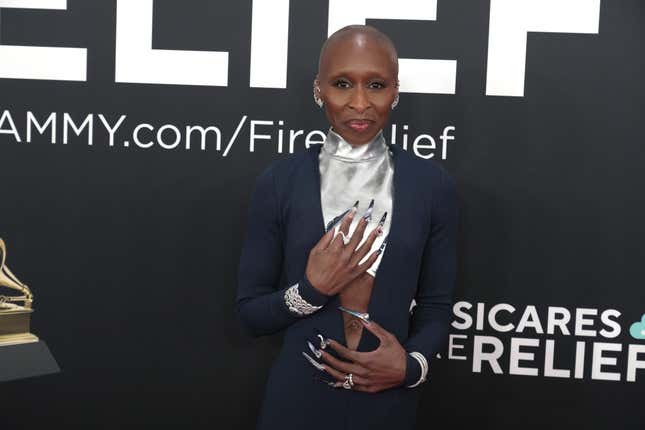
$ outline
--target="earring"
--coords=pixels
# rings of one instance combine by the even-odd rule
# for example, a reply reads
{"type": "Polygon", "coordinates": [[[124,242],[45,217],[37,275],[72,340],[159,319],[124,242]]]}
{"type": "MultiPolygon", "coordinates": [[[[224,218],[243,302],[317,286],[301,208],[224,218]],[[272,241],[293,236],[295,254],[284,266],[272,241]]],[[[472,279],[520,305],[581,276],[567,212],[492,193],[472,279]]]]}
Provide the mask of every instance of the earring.
{"type": "Polygon", "coordinates": [[[313,95],[315,103],[321,108],[323,107],[324,103],[322,99],[320,98],[319,94],[320,90],[318,86],[314,86],[313,95]]]}
{"type": "Polygon", "coordinates": [[[391,105],[391,108],[392,110],[395,109],[399,102],[399,94],[397,94],[394,100],[391,105]]]}

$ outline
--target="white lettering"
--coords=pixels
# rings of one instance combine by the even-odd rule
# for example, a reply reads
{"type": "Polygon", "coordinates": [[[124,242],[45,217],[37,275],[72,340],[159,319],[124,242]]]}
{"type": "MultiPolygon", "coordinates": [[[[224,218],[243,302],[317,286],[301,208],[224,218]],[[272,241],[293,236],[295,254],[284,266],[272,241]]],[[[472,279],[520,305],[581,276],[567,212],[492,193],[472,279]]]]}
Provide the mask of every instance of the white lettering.
{"type": "Polygon", "coordinates": [[[274,125],[274,121],[252,120],[250,124],[250,130],[249,151],[254,153],[255,147],[255,140],[271,140],[271,135],[256,134],[256,125],[274,125]]]}
{"type": "Polygon", "coordinates": [[[464,350],[464,345],[455,344],[454,341],[456,339],[467,339],[467,335],[451,334],[449,337],[449,347],[448,349],[449,359],[460,360],[466,360],[467,356],[457,355],[454,352],[455,349],[464,350]]]}
{"type": "Polygon", "coordinates": [[[499,332],[508,332],[513,330],[514,326],[511,322],[504,325],[500,325],[497,321],[496,317],[498,312],[502,310],[512,314],[516,310],[512,305],[504,303],[500,303],[493,306],[490,310],[488,316],[488,320],[490,327],[499,332]]]}
{"type": "Polygon", "coordinates": [[[250,82],[250,87],[279,88],[287,88],[287,82],[289,15],[289,0],[253,0],[252,15],[250,82]]]}
{"type": "Polygon", "coordinates": [[[571,319],[571,314],[567,308],[561,307],[548,307],[547,328],[547,334],[552,335],[554,334],[556,325],[558,327],[563,335],[570,335],[567,325],[571,319]],[[558,315],[562,317],[560,319],[558,315]]]}
{"type": "Polygon", "coordinates": [[[544,376],[549,377],[570,378],[570,370],[562,369],[558,369],[554,367],[554,340],[550,339],[547,339],[545,349],[545,363],[544,376]]]}
{"type": "Polygon", "coordinates": [[[628,360],[626,380],[629,382],[635,382],[636,378],[636,369],[645,369],[645,360],[638,360],[638,354],[645,354],[645,345],[635,345],[633,344],[629,346],[628,356],[628,360]]]}
{"type": "Polygon", "coordinates": [[[208,52],[152,49],[153,19],[153,0],[117,0],[117,13],[115,73],[115,81],[127,83],[228,86],[228,52],[208,52]]]}
{"type": "MultiPolygon", "coordinates": [[[[329,0],[328,35],[348,25],[357,24],[366,24],[366,18],[396,20],[418,20],[435,21],[437,17],[437,0],[398,0],[395,8],[390,0],[356,0],[349,2],[345,0],[329,0]]],[[[436,60],[399,58],[400,92],[423,93],[454,94],[457,70],[457,60],[436,60]]]]}
{"type": "Polygon", "coordinates": [[[167,149],[174,149],[178,146],[181,141],[181,132],[177,127],[173,125],[168,124],[159,128],[157,135],[157,141],[162,148],[167,149]],[[168,145],[163,138],[163,134],[166,130],[170,130],[174,135],[174,141],[168,145]]]}
{"type": "Polygon", "coordinates": [[[14,122],[10,112],[7,110],[5,110],[0,118],[0,134],[10,134],[14,136],[15,140],[19,143],[22,141],[14,122]],[[10,129],[4,129],[4,122],[8,122],[10,129]]]}
{"type": "Polygon", "coordinates": [[[220,129],[214,126],[206,128],[198,126],[186,126],[186,149],[191,149],[191,136],[194,131],[198,131],[201,136],[201,150],[206,150],[206,137],[209,132],[214,132],[217,138],[216,145],[217,151],[221,151],[221,138],[222,138],[220,129]]]}
{"type": "Polygon", "coordinates": [[[134,129],[133,134],[133,139],[136,145],[142,148],[146,149],[152,147],[154,144],[153,140],[146,143],[142,143],[139,138],[139,133],[141,129],[147,129],[153,132],[154,128],[152,125],[148,124],[140,124],[134,129]]]}
{"type": "Polygon", "coordinates": [[[539,347],[539,339],[512,338],[511,337],[509,370],[509,374],[515,375],[536,376],[538,375],[538,368],[521,367],[518,361],[525,360],[534,361],[534,353],[530,352],[521,352],[520,347],[522,346],[539,347]]]}
{"type": "Polygon", "coordinates": [[[498,361],[503,352],[503,344],[498,338],[489,336],[474,336],[473,355],[473,366],[472,371],[476,373],[481,373],[482,367],[482,362],[484,361],[488,362],[495,374],[502,374],[503,372],[498,361]],[[493,352],[483,352],[483,345],[493,345],[493,352]]]}
{"type": "Polygon", "coordinates": [[[472,308],[472,304],[464,301],[458,301],[453,306],[453,313],[455,317],[463,320],[463,322],[456,321],[452,321],[451,325],[456,329],[461,330],[465,330],[469,329],[472,325],[473,321],[472,317],[464,311],[472,308]]]}
{"type": "Polygon", "coordinates": [[[613,309],[609,309],[602,312],[601,317],[601,322],[611,328],[611,330],[602,329],[599,332],[600,335],[606,338],[614,338],[620,335],[621,331],[620,325],[615,321],[610,319],[611,316],[617,318],[622,314],[618,311],[613,309]]]}
{"type": "Polygon", "coordinates": [[[93,114],[88,114],[87,116],[81,125],[77,127],[70,115],[68,113],[64,113],[63,118],[63,144],[68,144],[69,128],[70,126],[77,136],[81,136],[80,135],[87,126],[88,129],[88,145],[93,145],[93,114]]]}
{"type": "Polygon", "coordinates": [[[597,34],[599,30],[600,12],[600,0],[491,0],[489,27],[489,38],[486,95],[497,96],[513,96],[520,97],[524,95],[527,42],[527,32],[568,33],[597,34]]]}
{"type": "Polygon", "coordinates": [[[305,138],[305,147],[308,148],[312,145],[321,144],[323,144],[326,138],[326,134],[321,131],[317,130],[314,130],[307,134],[305,138]],[[321,139],[315,141],[312,137],[317,136],[321,139]]]}
{"type": "Polygon", "coordinates": [[[32,139],[32,125],[35,127],[39,134],[44,134],[47,128],[51,126],[51,136],[50,140],[52,144],[56,144],[56,122],[57,114],[54,112],[50,114],[45,123],[46,124],[41,125],[31,111],[27,111],[27,142],[31,143],[32,139]]]}
{"type": "Polygon", "coordinates": [[[417,156],[424,159],[430,159],[435,155],[431,152],[424,156],[419,151],[419,149],[429,149],[433,151],[436,149],[436,143],[434,139],[431,135],[427,134],[420,134],[413,142],[413,151],[415,154],[417,156]],[[422,144],[421,141],[425,139],[431,143],[427,144],[422,144]]]}
{"type": "Polygon", "coordinates": [[[115,134],[118,129],[126,118],[126,115],[121,115],[117,123],[112,127],[107,121],[103,114],[99,114],[99,118],[104,126],[108,132],[109,136],[109,145],[110,147],[114,146],[114,140],[115,134]]]}
{"type": "Polygon", "coordinates": [[[442,142],[442,158],[444,161],[447,157],[447,145],[448,141],[453,140],[455,140],[455,136],[450,135],[449,133],[456,130],[457,129],[453,126],[449,126],[445,127],[442,134],[440,138],[442,142]]]}
{"type": "Polygon", "coordinates": [[[594,344],[592,362],[592,379],[612,381],[620,381],[620,373],[610,372],[602,372],[602,366],[605,365],[615,366],[617,362],[616,357],[604,357],[602,352],[609,351],[622,351],[622,344],[606,343],[602,343],[598,342],[594,344]]]}
{"type": "Polygon", "coordinates": [[[578,336],[596,337],[596,330],[588,330],[584,329],[584,327],[593,325],[593,320],[583,318],[586,316],[593,316],[597,315],[597,309],[581,308],[576,309],[575,331],[575,335],[578,336]]]}
{"type": "Polygon", "coordinates": [[[529,304],[525,309],[520,321],[517,326],[517,332],[522,333],[526,327],[530,327],[534,329],[537,334],[543,334],[543,329],[538,316],[537,311],[535,306],[529,304]]]}
{"type": "MultiPolygon", "coordinates": [[[[73,81],[86,81],[87,65],[87,50],[83,48],[23,46],[0,45],[0,78],[73,81]]],[[[55,10],[67,10],[67,0],[0,0],[0,8],[40,9],[55,10]]]]}

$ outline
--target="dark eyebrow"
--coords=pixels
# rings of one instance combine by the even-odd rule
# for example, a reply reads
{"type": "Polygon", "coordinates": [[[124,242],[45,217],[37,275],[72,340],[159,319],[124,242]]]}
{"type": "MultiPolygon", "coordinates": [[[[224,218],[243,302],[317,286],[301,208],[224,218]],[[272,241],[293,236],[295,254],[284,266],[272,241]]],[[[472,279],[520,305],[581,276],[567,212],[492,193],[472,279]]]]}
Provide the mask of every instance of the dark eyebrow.
{"type": "MultiPolygon", "coordinates": [[[[342,79],[353,80],[350,76],[353,74],[346,71],[342,71],[335,74],[330,75],[329,79],[332,80],[342,79]]],[[[370,72],[366,74],[367,76],[366,80],[380,79],[387,81],[388,77],[380,73],[376,72],[370,72]]]]}

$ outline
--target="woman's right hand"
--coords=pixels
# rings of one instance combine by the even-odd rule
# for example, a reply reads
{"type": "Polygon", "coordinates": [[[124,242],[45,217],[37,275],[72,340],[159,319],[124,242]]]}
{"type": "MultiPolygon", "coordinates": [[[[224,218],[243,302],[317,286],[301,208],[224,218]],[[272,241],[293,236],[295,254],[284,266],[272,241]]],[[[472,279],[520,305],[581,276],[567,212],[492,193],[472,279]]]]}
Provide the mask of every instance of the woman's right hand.
{"type": "Polygon", "coordinates": [[[350,226],[357,210],[353,207],[342,220],[339,233],[334,237],[335,227],[331,228],[310,251],[306,268],[306,277],[315,289],[328,296],[337,294],[354,279],[366,271],[376,260],[381,250],[375,250],[362,264],[358,264],[370,250],[374,241],[382,230],[380,226],[374,228],[360,248],[356,249],[364,235],[368,222],[362,216],[356,228],[351,237],[349,243],[345,246],[340,230],[348,237],[350,226]]]}

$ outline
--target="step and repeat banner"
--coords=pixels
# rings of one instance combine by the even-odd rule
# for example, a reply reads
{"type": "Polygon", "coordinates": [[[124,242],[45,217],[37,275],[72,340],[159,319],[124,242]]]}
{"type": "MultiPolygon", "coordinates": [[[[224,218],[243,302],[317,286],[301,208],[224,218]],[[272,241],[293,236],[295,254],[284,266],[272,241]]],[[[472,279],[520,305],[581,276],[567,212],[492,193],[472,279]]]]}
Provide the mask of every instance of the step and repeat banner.
{"type": "Polygon", "coordinates": [[[46,341],[62,372],[0,384],[3,428],[41,428],[56,422],[79,428],[254,428],[269,367],[280,346],[280,337],[252,339],[243,332],[234,311],[238,264],[250,195],[256,176],[272,161],[321,143],[329,125],[311,97],[320,46],[329,34],[348,24],[369,23],[389,34],[399,50],[402,98],[385,132],[386,139],[422,159],[443,165],[458,182],[460,204],[459,271],[450,337],[442,354],[432,361],[420,404],[418,428],[493,429],[538,428],[641,429],[645,424],[642,402],[645,387],[644,198],[645,166],[643,122],[645,107],[645,3],[639,0],[337,0],[297,2],[286,0],[0,0],[0,235],[7,247],[7,263],[34,294],[31,332],[46,341]]]}

